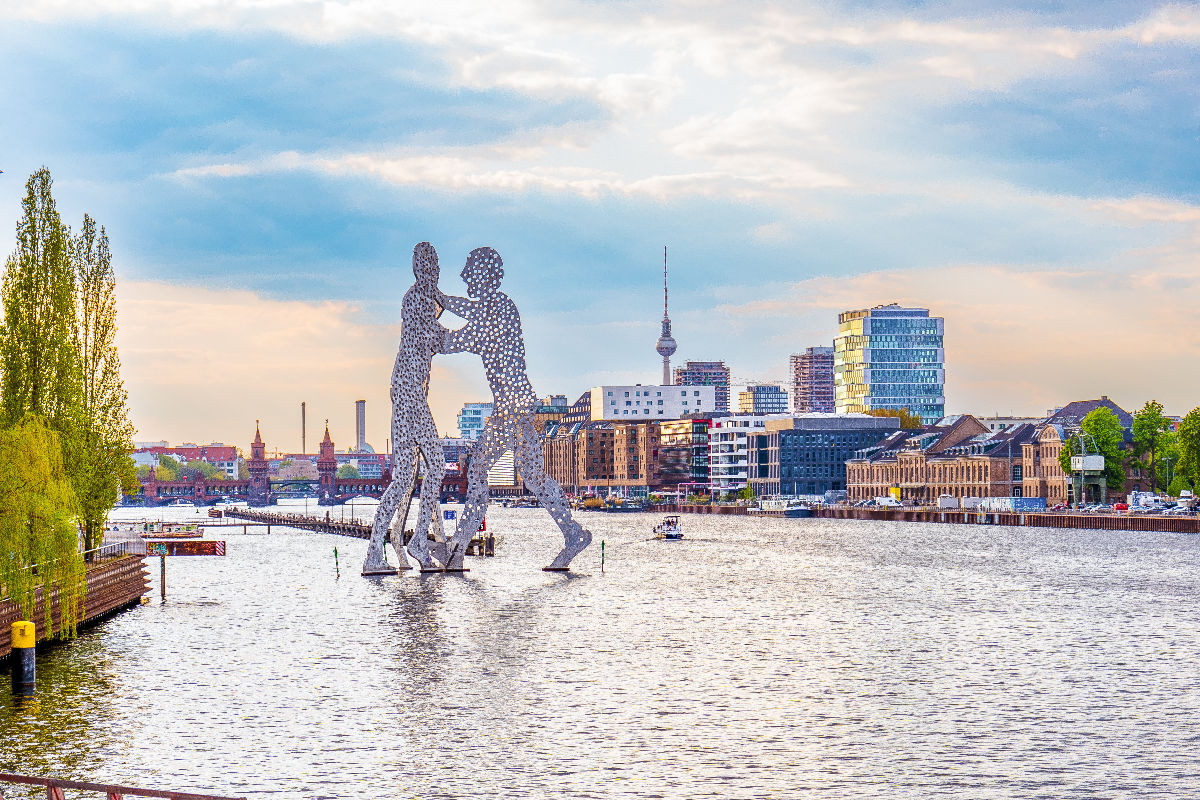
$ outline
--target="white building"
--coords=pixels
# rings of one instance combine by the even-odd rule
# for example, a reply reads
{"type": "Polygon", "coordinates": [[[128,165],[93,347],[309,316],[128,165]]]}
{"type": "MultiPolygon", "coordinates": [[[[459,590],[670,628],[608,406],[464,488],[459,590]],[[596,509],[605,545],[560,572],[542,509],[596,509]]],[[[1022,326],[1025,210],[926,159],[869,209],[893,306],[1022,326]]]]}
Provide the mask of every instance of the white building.
{"type": "Polygon", "coordinates": [[[713,420],[709,428],[709,449],[710,479],[713,491],[719,493],[738,492],[748,484],[748,458],[747,435],[764,431],[768,417],[767,415],[734,415],[713,420]]]}
{"type": "Polygon", "coordinates": [[[465,403],[457,418],[457,422],[461,438],[472,441],[478,440],[482,435],[486,419],[493,414],[493,403],[465,403]]]}
{"type": "Polygon", "coordinates": [[[976,419],[987,427],[991,432],[1000,432],[1017,426],[1021,424],[1038,424],[1046,418],[1030,417],[1002,417],[998,416],[992,417],[987,417],[977,416],[976,419]]]}
{"type": "Polygon", "coordinates": [[[644,386],[639,384],[631,386],[601,386],[591,388],[591,420],[596,421],[619,421],[680,419],[686,414],[715,411],[715,386],[696,386],[658,385],[644,386]]]}

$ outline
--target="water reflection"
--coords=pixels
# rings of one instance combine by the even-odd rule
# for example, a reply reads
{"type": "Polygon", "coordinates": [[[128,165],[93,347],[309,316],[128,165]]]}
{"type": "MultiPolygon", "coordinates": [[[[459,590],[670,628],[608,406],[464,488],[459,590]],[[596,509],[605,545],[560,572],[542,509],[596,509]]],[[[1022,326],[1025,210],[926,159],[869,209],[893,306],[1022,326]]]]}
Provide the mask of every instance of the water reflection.
{"type": "Polygon", "coordinates": [[[592,514],[586,522],[608,546],[603,574],[597,546],[581,555],[571,576],[540,572],[562,543],[552,523],[540,511],[492,510],[488,521],[502,539],[498,558],[469,560],[472,571],[462,576],[408,574],[370,581],[333,567],[333,545],[345,567],[363,559],[365,542],[291,531],[253,537],[228,529],[228,558],[171,560],[169,602],[136,609],[39,658],[39,704],[21,710],[6,696],[0,706],[0,757],[5,768],[174,788],[286,797],[991,797],[1188,796],[1196,782],[1197,663],[1196,537],[938,525],[686,517],[684,542],[647,541],[650,516],[592,514]]]}

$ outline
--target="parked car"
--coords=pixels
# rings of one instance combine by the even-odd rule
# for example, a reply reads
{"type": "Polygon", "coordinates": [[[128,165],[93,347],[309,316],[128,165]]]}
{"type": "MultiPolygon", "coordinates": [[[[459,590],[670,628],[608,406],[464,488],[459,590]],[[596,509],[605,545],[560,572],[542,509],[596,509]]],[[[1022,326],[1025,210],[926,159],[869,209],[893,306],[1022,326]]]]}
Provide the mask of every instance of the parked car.
{"type": "Polygon", "coordinates": [[[1055,511],[1062,511],[1067,510],[1068,506],[1064,503],[1060,503],[1051,507],[1050,510],[1055,511]]]}
{"type": "Polygon", "coordinates": [[[1129,506],[1125,503],[1119,503],[1121,502],[1113,504],[1112,509],[1119,512],[1129,511],[1129,506]]]}

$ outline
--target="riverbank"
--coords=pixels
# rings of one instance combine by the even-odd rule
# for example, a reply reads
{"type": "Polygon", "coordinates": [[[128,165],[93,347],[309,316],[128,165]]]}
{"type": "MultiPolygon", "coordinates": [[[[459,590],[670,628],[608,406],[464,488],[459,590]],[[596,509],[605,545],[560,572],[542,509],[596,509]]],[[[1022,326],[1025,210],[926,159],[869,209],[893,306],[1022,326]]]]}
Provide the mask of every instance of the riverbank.
{"type": "MultiPolygon", "coordinates": [[[[811,513],[814,518],[928,523],[971,524],[1100,530],[1114,530],[1200,534],[1200,517],[1117,514],[1088,514],[1064,512],[986,512],[956,509],[952,510],[891,508],[863,508],[843,506],[814,506],[811,513]]],[[[749,509],[744,506],[685,505],[665,506],[666,513],[681,513],[746,515],[749,509]]]]}
{"type": "MultiPolygon", "coordinates": [[[[147,593],[149,582],[143,556],[123,553],[87,566],[83,619],[79,627],[94,624],[123,609],[139,604],[142,596],[147,593]]],[[[5,661],[11,652],[11,624],[24,618],[18,606],[7,600],[0,600],[0,661],[5,661]]],[[[50,600],[54,627],[52,631],[45,630],[43,624],[43,593],[40,587],[37,591],[36,610],[32,617],[37,627],[38,643],[51,639],[59,630],[58,619],[58,590],[52,591],[50,600]]]]}

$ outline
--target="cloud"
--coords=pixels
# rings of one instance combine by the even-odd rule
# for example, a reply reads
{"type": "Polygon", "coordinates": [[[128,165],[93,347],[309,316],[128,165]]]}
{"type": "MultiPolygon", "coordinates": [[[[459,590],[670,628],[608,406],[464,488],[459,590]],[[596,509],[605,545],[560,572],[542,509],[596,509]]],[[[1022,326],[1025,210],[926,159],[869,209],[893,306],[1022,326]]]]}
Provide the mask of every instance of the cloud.
{"type": "MultiPolygon", "coordinates": [[[[248,291],[211,289],[148,281],[122,281],[118,286],[118,339],[124,379],[139,440],[221,441],[246,447],[252,438],[256,418],[262,420],[262,433],[271,450],[300,451],[299,403],[306,401],[309,424],[308,439],[310,450],[321,437],[321,421],[328,417],[335,444],[344,449],[354,436],[354,401],[367,399],[368,441],[381,451],[385,446],[391,411],[389,385],[399,334],[398,327],[371,324],[352,303],[271,300],[248,291]]],[[[463,362],[437,361],[432,378],[430,402],[439,431],[454,434],[462,396],[487,397],[486,383],[463,362]]]]}

